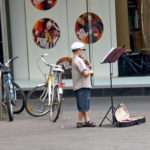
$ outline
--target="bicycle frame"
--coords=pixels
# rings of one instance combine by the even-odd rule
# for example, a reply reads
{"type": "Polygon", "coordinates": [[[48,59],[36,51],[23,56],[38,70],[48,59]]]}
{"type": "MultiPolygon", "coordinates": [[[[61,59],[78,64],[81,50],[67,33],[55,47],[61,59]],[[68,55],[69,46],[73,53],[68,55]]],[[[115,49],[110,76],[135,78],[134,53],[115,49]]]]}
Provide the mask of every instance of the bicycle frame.
{"type": "Polygon", "coordinates": [[[13,108],[12,103],[13,105],[15,98],[16,100],[16,94],[14,90],[13,84],[13,80],[10,67],[10,63],[17,58],[19,57],[15,57],[11,59],[9,59],[5,64],[1,64],[0,62],[1,71],[1,75],[2,87],[2,103],[5,104],[6,104],[8,112],[9,120],[12,121],[13,121],[13,108]]]}
{"type": "Polygon", "coordinates": [[[4,74],[6,73],[2,74],[2,98],[4,102],[8,100],[12,101],[13,99],[14,101],[15,97],[14,93],[15,93],[13,88],[12,81],[12,77],[10,73],[8,73],[4,74]]]}
{"type": "Polygon", "coordinates": [[[10,66],[11,62],[12,62],[19,57],[17,56],[15,57],[14,57],[10,59],[4,64],[1,64],[0,62],[0,67],[2,68],[1,71],[2,87],[2,101],[6,100],[7,102],[7,99],[11,100],[15,99],[16,95],[13,88],[12,81],[13,81],[12,76],[10,69],[10,66]]]}
{"type": "Polygon", "coordinates": [[[53,84],[54,86],[53,76],[49,74],[48,77],[48,105],[49,105],[53,102],[51,102],[53,99],[53,92],[54,88],[53,84]]]}
{"type": "MultiPolygon", "coordinates": [[[[41,56],[41,60],[43,61],[45,65],[49,67],[49,72],[47,81],[48,87],[47,91],[48,95],[48,106],[51,106],[53,104],[54,90],[55,86],[58,86],[59,91],[57,91],[61,94],[63,94],[63,89],[64,85],[61,81],[61,76],[64,71],[62,68],[62,66],[53,64],[48,64],[44,57],[48,55],[46,54],[42,55],[41,56]],[[55,75],[59,76],[58,77],[58,80],[55,84],[55,75]]],[[[45,92],[45,96],[44,95],[43,93],[42,95],[44,99],[47,94],[45,92]]]]}
{"type": "Polygon", "coordinates": [[[49,97],[48,101],[48,105],[51,105],[53,103],[54,89],[57,85],[59,90],[58,92],[61,94],[63,94],[63,90],[61,89],[63,89],[63,85],[64,85],[61,81],[61,76],[62,70],[59,70],[62,68],[57,69],[59,68],[54,68],[57,66],[52,66],[50,69],[48,77],[48,97],[49,97]],[[56,76],[58,80],[57,79],[56,84],[55,82],[56,76]]]}

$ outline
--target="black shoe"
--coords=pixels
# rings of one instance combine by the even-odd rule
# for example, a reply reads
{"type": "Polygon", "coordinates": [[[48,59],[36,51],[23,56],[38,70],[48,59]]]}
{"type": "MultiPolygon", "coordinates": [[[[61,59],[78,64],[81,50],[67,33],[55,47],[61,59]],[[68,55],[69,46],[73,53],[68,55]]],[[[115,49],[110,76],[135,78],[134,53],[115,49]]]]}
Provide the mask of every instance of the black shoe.
{"type": "Polygon", "coordinates": [[[96,127],[95,123],[89,121],[84,123],[84,127],[96,127]]]}
{"type": "Polygon", "coordinates": [[[77,122],[76,124],[76,128],[80,128],[84,127],[84,123],[80,122],[77,122]]]}

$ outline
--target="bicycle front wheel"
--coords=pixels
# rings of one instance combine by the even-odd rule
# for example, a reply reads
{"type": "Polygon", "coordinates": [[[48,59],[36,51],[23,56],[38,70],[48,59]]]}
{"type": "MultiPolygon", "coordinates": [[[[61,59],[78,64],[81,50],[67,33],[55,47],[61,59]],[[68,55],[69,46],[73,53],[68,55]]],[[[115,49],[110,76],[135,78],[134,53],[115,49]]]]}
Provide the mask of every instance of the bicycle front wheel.
{"type": "Polygon", "coordinates": [[[59,88],[57,85],[54,89],[53,98],[52,103],[49,107],[50,111],[49,109],[49,117],[51,121],[56,122],[58,119],[59,118],[62,106],[63,95],[64,94],[60,93],[59,88]]]}
{"type": "Polygon", "coordinates": [[[27,96],[27,98],[25,102],[25,105],[27,112],[31,115],[35,117],[39,117],[47,114],[49,110],[48,107],[48,90],[47,85],[43,85],[33,88],[33,90],[31,90],[27,96]]]}
{"type": "Polygon", "coordinates": [[[15,96],[13,110],[14,114],[16,114],[20,113],[24,110],[25,106],[25,97],[24,93],[20,87],[19,85],[14,82],[13,83],[14,92],[15,96]]]}
{"type": "Polygon", "coordinates": [[[6,103],[8,113],[9,121],[13,121],[14,120],[13,107],[13,106],[10,100],[7,100],[6,103]]]}

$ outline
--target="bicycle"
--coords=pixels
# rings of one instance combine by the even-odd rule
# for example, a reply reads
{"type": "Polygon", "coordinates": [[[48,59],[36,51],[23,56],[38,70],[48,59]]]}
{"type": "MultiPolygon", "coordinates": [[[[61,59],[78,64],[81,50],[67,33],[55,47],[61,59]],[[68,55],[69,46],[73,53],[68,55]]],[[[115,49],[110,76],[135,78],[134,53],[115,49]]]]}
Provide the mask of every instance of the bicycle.
{"type": "Polygon", "coordinates": [[[34,88],[28,93],[26,103],[26,109],[29,114],[35,117],[39,117],[47,114],[48,112],[49,114],[49,118],[52,122],[56,122],[58,119],[61,111],[63,99],[63,89],[64,85],[62,82],[62,75],[64,71],[61,65],[49,64],[45,59],[46,54],[44,54],[40,56],[40,58],[44,64],[48,67],[49,67],[49,72],[45,82],[46,83],[40,84],[34,88]]]}
{"type": "Polygon", "coordinates": [[[14,60],[18,58],[18,56],[17,56],[10,59],[5,63],[4,64],[0,63],[1,79],[1,96],[2,100],[1,101],[1,105],[5,107],[7,109],[9,121],[13,121],[14,119],[14,114],[17,114],[23,111],[25,107],[25,97],[24,93],[18,84],[14,82],[12,74],[10,65],[14,60]]]}

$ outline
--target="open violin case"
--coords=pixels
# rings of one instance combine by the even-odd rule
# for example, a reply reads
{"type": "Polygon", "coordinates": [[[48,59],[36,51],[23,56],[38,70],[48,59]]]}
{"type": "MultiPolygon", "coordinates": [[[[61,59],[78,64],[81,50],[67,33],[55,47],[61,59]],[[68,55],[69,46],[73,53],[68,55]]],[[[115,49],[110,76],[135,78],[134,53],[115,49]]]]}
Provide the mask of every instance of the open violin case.
{"type": "Polygon", "coordinates": [[[135,125],[138,125],[142,123],[146,122],[146,118],[143,116],[131,116],[126,105],[124,104],[119,104],[116,109],[115,112],[116,127],[127,127],[135,125]]]}

